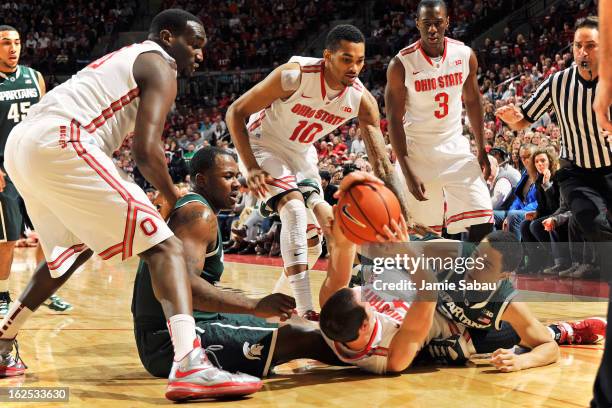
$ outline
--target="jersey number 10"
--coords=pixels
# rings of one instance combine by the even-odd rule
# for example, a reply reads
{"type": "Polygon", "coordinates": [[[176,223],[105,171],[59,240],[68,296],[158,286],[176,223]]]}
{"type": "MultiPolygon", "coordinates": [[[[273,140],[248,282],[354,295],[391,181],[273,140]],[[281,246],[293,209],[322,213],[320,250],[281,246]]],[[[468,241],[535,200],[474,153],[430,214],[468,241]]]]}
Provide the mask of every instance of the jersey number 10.
{"type": "Polygon", "coordinates": [[[8,112],[7,119],[12,120],[16,123],[18,123],[23,120],[27,116],[31,103],[29,102],[23,102],[19,103],[12,103],[10,107],[8,112]]]}
{"type": "Polygon", "coordinates": [[[301,143],[307,144],[312,142],[319,133],[323,130],[323,126],[318,123],[311,123],[308,127],[308,121],[299,121],[298,126],[294,130],[290,138],[291,142],[297,140],[301,143]]]}

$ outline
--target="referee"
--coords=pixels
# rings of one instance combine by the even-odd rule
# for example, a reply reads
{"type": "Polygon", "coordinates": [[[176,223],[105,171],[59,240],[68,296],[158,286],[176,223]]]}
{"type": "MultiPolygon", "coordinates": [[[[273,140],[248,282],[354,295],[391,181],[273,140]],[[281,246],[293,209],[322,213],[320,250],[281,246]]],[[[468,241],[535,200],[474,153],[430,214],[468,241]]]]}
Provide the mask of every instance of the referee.
{"type": "Polygon", "coordinates": [[[605,214],[608,207],[612,209],[611,190],[612,154],[609,143],[592,110],[598,78],[598,18],[591,16],[581,21],[576,28],[572,47],[575,65],[552,75],[541,84],[536,91],[520,108],[510,105],[499,108],[495,114],[513,130],[520,130],[529,126],[550,109],[554,109],[561,129],[561,149],[560,160],[562,169],[556,175],[563,195],[569,203],[573,218],[585,239],[592,242],[601,241],[612,241],[612,230],[605,214]]]}
{"type": "MultiPolygon", "coordinates": [[[[611,221],[606,213],[608,208],[612,209],[612,153],[602,126],[598,124],[593,108],[598,80],[598,47],[599,37],[598,18],[590,16],[577,24],[572,47],[575,65],[552,75],[541,84],[536,91],[520,108],[510,105],[499,108],[495,114],[513,130],[519,130],[527,127],[550,109],[554,109],[561,129],[561,168],[556,175],[564,197],[569,204],[574,221],[587,241],[612,241],[611,221]]],[[[612,407],[612,357],[610,328],[608,328],[605,351],[594,388],[594,398],[591,403],[591,407],[612,407]]],[[[612,265],[610,261],[611,251],[604,251],[600,250],[600,261],[602,265],[602,273],[608,272],[612,265]]],[[[612,302],[612,286],[609,276],[605,276],[610,286],[610,302],[612,302]]],[[[611,310],[609,305],[608,318],[611,310]]],[[[610,62],[603,59],[604,63],[610,62]]]]}

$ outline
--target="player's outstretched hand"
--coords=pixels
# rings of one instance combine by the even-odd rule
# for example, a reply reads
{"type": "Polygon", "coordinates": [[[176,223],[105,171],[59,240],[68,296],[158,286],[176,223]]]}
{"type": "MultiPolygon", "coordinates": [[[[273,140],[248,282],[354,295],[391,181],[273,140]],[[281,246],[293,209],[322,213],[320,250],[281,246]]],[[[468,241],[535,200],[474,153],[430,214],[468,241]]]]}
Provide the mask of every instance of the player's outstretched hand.
{"type": "Polygon", "coordinates": [[[267,182],[270,177],[268,173],[258,167],[257,169],[250,170],[247,179],[247,185],[250,190],[256,197],[260,199],[264,199],[269,190],[268,187],[267,182]]]}
{"type": "Polygon", "coordinates": [[[500,348],[492,354],[491,362],[498,370],[502,372],[506,372],[519,371],[523,369],[522,366],[520,356],[514,353],[513,349],[502,349],[500,348]]]}
{"type": "Polygon", "coordinates": [[[524,117],[520,109],[513,104],[508,104],[497,109],[495,113],[496,116],[506,123],[511,124],[521,121],[524,117]]]}
{"type": "Polygon", "coordinates": [[[409,236],[407,224],[403,216],[404,215],[400,215],[399,223],[394,220],[391,220],[391,225],[384,225],[383,230],[384,235],[379,234],[378,233],[376,237],[379,242],[409,242],[409,236]]]}
{"type": "Polygon", "coordinates": [[[355,171],[345,176],[341,182],[337,191],[334,195],[335,198],[340,199],[345,192],[350,189],[351,185],[368,182],[384,185],[383,181],[371,174],[361,171],[355,171]]]}
{"type": "Polygon", "coordinates": [[[254,315],[261,318],[280,317],[281,322],[290,318],[296,306],[295,300],[293,297],[279,293],[274,293],[264,297],[258,301],[254,311],[254,315]]]}
{"type": "Polygon", "coordinates": [[[612,132],[612,122],[609,117],[610,106],[612,105],[612,81],[600,80],[596,90],[596,96],[593,108],[596,114],[597,122],[603,129],[612,132]]]}

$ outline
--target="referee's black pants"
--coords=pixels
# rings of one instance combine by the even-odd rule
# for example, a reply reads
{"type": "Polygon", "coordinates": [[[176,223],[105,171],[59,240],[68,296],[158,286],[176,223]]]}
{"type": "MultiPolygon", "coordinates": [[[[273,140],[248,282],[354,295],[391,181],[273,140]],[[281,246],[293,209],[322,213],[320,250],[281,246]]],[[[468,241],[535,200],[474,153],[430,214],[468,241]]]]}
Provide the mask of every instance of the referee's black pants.
{"type": "MultiPolygon", "coordinates": [[[[610,242],[595,245],[601,265],[602,278],[608,281],[610,291],[607,315],[609,321],[612,316],[612,285],[610,273],[612,266],[612,251],[608,247],[612,248],[612,232],[610,216],[612,209],[612,167],[596,169],[585,169],[572,164],[559,170],[557,176],[561,189],[561,193],[569,205],[576,223],[586,241],[597,242],[609,241],[610,242]]],[[[606,332],[605,349],[595,382],[593,399],[591,403],[591,408],[612,408],[612,327],[608,324],[606,332]]]]}

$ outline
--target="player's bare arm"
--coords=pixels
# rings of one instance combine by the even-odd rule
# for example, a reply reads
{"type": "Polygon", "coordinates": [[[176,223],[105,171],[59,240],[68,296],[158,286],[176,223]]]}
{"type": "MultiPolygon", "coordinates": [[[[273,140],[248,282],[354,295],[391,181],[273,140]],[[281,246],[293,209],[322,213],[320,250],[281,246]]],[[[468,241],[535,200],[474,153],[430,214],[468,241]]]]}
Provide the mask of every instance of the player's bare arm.
{"type": "Polygon", "coordinates": [[[372,163],[374,173],[391,189],[398,198],[402,207],[404,214],[408,215],[409,211],[405,194],[405,190],[393,168],[392,164],[388,158],[384,143],[384,138],[380,128],[380,116],[377,101],[368,90],[364,90],[360,105],[358,116],[360,127],[370,163],[372,163]]]}
{"type": "Polygon", "coordinates": [[[405,70],[400,60],[395,56],[391,61],[387,70],[387,82],[385,90],[385,103],[387,116],[390,141],[408,185],[409,190],[417,200],[422,201],[427,200],[425,187],[423,182],[419,178],[415,176],[410,167],[405,133],[403,123],[407,93],[405,85],[405,70]]]}
{"type": "Polygon", "coordinates": [[[217,243],[218,233],[217,217],[210,208],[198,202],[194,202],[185,205],[172,214],[170,221],[170,226],[178,238],[182,240],[188,270],[190,275],[193,303],[194,309],[217,312],[249,314],[264,318],[277,316],[284,320],[289,319],[296,303],[292,297],[278,293],[270,295],[260,299],[252,299],[242,295],[231,292],[225,292],[215,287],[200,276],[205,267],[205,254],[211,251],[217,243]]]}
{"type": "Polygon", "coordinates": [[[272,104],[275,100],[289,98],[299,86],[300,77],[296,78],[291,73],[300,70],[300,65],[296,63],[287,63],[278,67],[263,80],[235,101],[229,108],[226,115],[226,120],[229,132],[240,157],[248,171],[247,183],[252,192],[262,198],[267,191],[266,181],[267,175],[260,167],[255,158],[248,139],[248,134],[245,124],[248,117],[272,104]]]}
{"type": "Polygon", "coordinates": [[[475,54],[472,50],[469,62],[470,72],[463,86],[463,97],[467,115],[476,140],[478,151],[477,157],[480,165],[483,170],[483,174],[485,181],[489,178],[491,170],[487,153],[484,146],[484,111],[476,74],[478,70],[478,62],[475,54]]]}
{"type": "Polygon", "coordinates": [[[132,152],[133,157],[140,172],[166,199],[171,209],[179,197],[168,171],[161,137],[167,114],[174,102],[177,92],[177,86],[175,72],[165,60],[157,53],[148,52],[141,55],[135,61],[133,70],[134,76],[140,90],[140,102],[136,118],[132,152]]]}
{"type": "Polygon", "coordinates": [[[518,355],[507,349],[499,349],[494,352],[491,359],[491,363],[495,365],[497,369],[503,372],[519,371],[525,369],[547,365],[556,362],[559,357],[559,348],[556,342],[552,338],[547,328],[533,316],[527,306],[520,302],[511,302],[501,318],[511,324],[521,339],[521,345],[530,348],[530,352],[518,355]]]}

